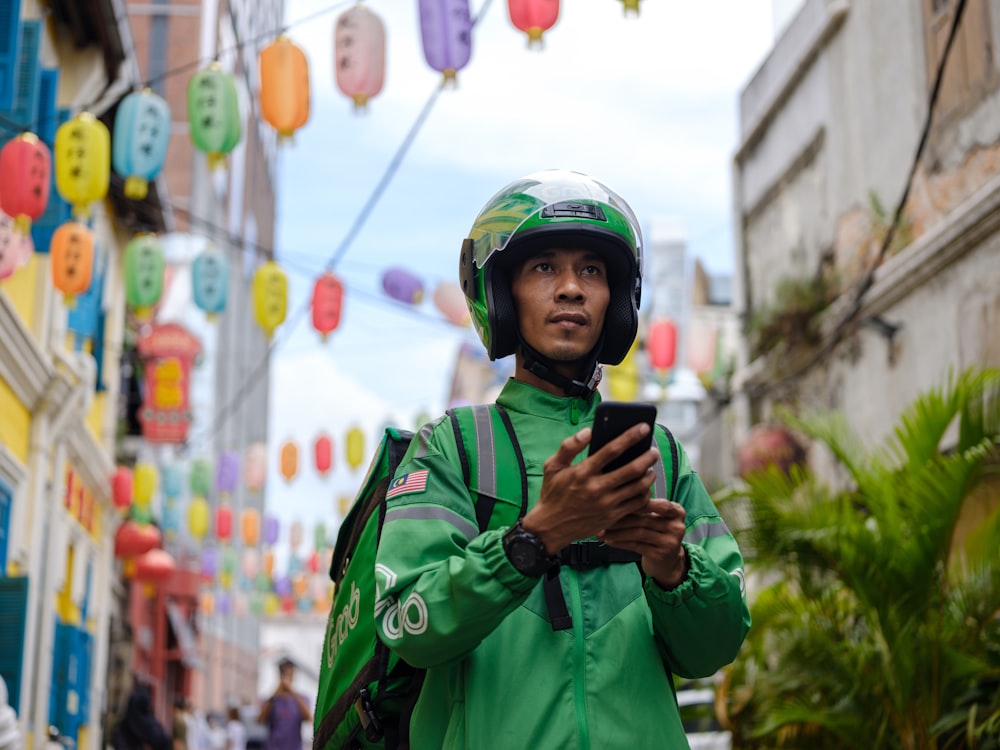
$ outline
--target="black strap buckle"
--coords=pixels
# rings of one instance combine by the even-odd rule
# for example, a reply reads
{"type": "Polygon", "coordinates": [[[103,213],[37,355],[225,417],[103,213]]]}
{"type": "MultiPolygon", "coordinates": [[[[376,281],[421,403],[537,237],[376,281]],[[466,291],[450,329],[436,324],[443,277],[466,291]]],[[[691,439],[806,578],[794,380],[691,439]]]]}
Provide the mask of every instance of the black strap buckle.
{"type": "Polygon", "coordinates": [[[641,560],[641,555],[610,546],[598,541],[589,540],[574,542],[563,548],[559,553],[558,558],[562,564],[578,568],[587,568],[607,566],[611,564],[637,562],[641,560]]]}
{"type": "Polygon", "coordinates": [[[369,692],[367,688],[362,688],[359,693],[359,698],[354,702],[354,707],[358,714],[367,739],[373,742],[380,740],[384,733],[381,721],[377,714],[369,692]]]}

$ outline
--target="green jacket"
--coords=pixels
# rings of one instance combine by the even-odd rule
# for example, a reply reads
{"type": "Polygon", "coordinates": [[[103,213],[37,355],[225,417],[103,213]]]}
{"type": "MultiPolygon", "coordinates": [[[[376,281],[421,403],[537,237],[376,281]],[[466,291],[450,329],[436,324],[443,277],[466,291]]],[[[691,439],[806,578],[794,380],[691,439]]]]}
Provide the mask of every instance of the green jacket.
{"type": "MultiPolygon", "coordinates": [[[[574,627],[553,632],[539,580],[523,576],[510,564],[502,547],[502,534],[518,519],[521,499],[519,493],[498,497],[487,532],[480,533],[450,422],[445,418],[419,432],[397,470],[393,485],[402,488],[390,498],[377,555],[376,621],[380,638],[409,663],[428,670],[410,725],[413,749],[525,750],[687,748],[669,672],[688,678],[709,676],[734,659],[751,623],[743,589],[743,563],[738,547],[680,446],[676,498],[687,509],[685,547],[690,560],[689,578],[673,591],[663,591],[633,563],[586,569],[562,567],[559,578],[574,627]]],[[[496,402],[508,412],[526,463],[529,505],[539,497],[544,462],[567,436],[592,423],[599,395],[589,399],[557,397],[510,379],[496,402]]],[[[670,471],[670,447],[657,429],[660,451],[670,471]]]]}

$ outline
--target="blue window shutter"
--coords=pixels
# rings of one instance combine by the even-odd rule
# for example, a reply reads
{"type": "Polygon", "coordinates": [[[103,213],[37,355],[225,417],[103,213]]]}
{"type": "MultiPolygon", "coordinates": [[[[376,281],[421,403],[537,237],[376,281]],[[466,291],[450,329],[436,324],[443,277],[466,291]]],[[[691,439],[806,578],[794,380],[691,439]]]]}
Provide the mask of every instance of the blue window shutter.
{"type": "Polygon", "coordinates": [[[80,726],[88,723],[90,707],[89,700],[89,694],[93,649],[93,637],[85,630],[81,628],[76,630],[77,640],[77,671],[75,689],[78,695],[78,708],[76,716],[75,727],[72,737],[76,737],[80,726]]]}
{"type": "MultiPolygon", "coordinates": [[[[52,237],[58,227],[71,218],[71,207],[69,203],[62,199],[55,187],[54,164],[54,158],[52,166],[53,171],[48,202],[46,209],[36,221],[32,222],[31,233],[35,251],[44,254],[49,252],[52,237]]],[[[70,111],[66,109],[55,109],[53,135],[58,126],[70,119],[70,111]]]]}
{"type": "Polygon", "coordinates": [[[22,715],[20,704],[21,670],[24,640],[25,618],[27,606],[28,577],[0,577],[0,673],[7,684],[10,705],[17,711],[18,715],[22,715]]]}
{"type": "Polygon", "coordinates": [[[8,119],[10,123],[0,123],[6,131],[5,140],[33,127],[37,112],[41,75],[38,53],[42,30],[42,23],[38,20],[25,20],[20,24],[20,43],[17,70],[15,76],[14,101],[8,119]]]}
{"type": "Polygon", "coordinates": [[[9,528],[13,498],[12,490],[2,481],[0,481],[0,579],[6,575],[7,563],[7,557],[9,534],[9,528]]]}
{"type": "Polygon", "coordinates": [[[20,22],[21,0],[3,0],[0,4],[0,112],[8,112],[13,108],[14,102],[15,80],[17,66],[20,36],[20,22]]]}
{"type": "Polygon", "coordinates": [[[49,723],[57,727],[61,734],[69,736],[71,718],[67,710],[68,691],[76,670],[73,649],[75,628],[71,625],[60,622],[57,617],[55,624],[49,706],[49,723]]]}
{"type": "Polygon", "coordinates": [[[40,76],[39,92],[37,104],[37,113],[35,119],[34,132],[52,149],[54,145],[55,132],[59,124],[57,120],[56,99],[58,90],[59,76],[59,69],[42,69],[40,76]]]}

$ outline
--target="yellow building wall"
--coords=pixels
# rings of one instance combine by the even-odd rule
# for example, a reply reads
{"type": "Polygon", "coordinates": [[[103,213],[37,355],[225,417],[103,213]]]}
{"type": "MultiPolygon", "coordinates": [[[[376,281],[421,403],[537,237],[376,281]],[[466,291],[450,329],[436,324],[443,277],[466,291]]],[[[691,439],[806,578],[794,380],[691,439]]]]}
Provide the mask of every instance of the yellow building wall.
{"type": "Polygon", "coordinates": [[[48,261],[46,257],[33,252],[30,262],[15,272],[12,276],[2,282],[0,287],[7,296],[17,311],[23,323],[30,331],[34,331],[36,284],[38,273],[48,272],[48,261]]]}
{"type": "Polygon", "coordinates": [[[26,465],[27,461],[30,433],[30,412],[20,401],[6,383],[0,379],[0,443],[8,448],[17,460],[26,465]]]}

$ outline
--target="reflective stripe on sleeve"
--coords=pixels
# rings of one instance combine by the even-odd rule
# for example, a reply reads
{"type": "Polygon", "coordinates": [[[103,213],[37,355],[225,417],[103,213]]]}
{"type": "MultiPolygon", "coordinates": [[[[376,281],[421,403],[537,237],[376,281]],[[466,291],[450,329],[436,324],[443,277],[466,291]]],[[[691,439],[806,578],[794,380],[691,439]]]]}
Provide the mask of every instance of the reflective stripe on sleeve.
{"type": "Polygon", "coordinates": [[[397,520],[437,520],[447,522],[457,529],[468,541],[475,537],[479,533],[476,525],[468,521],[461,516],[448,509],[439,506],[421,505],[408,505],[388,510],[385,521],[387,523],[397,520]]]}
{"type": "Polygon", "coordinates": [[[690,543],[696,543],[704,539],[721,536],[730,535],[730,531],[724,521],[720,518],[714,520],[710,520],[693,526],[687,529],[683,540],[690,543]]]}

